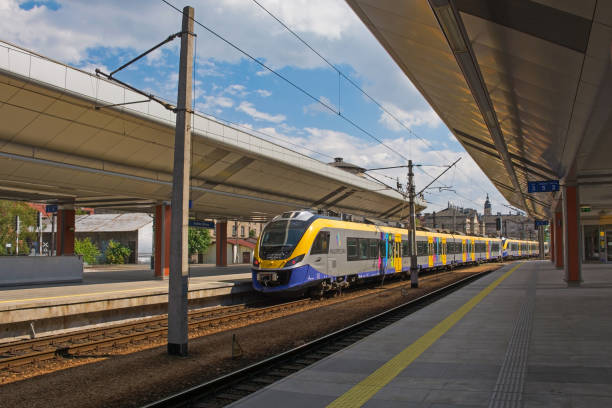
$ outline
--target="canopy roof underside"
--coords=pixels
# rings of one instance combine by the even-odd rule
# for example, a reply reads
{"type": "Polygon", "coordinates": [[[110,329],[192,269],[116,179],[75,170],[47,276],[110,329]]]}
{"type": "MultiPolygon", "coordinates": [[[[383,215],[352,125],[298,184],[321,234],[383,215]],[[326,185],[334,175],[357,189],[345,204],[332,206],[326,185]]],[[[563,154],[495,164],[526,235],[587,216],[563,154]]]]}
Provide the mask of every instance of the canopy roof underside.
{"type": "MultiPolygon", "coordinates": [[[[4,43],[0,43],[0,197],[5,198],[90,207],[104,207],[134,211],[150,208],[171,198],[175,114],[150,101],[99,109],[94,107],[113,104],[142,101],[143,97],[111,82],[4,43]]],[[[192,212],[201,217],[266,220],[286,210],[312,208],[392,220],[408,217],[407,204],[401,195],[374,182],[333,167],[209,118],[196,116],[193,120],[191,171],[191,190],[192,212]]]]}
{"type": "Polygon", "coordinates": [[[582,1],[522,0],[491,1],[483,0],[346,0],[431,105],[458,140],[509,202],[535,216],[546,217],[555,198],[552,193],[528,194],[527,181],[559,179],[566,183],[579,183],[581,204],[611,209],[612,162],[607,158],[612,150],[612,76],[610,66],[612,45],[612,2],[589,0],[582,1]]]}

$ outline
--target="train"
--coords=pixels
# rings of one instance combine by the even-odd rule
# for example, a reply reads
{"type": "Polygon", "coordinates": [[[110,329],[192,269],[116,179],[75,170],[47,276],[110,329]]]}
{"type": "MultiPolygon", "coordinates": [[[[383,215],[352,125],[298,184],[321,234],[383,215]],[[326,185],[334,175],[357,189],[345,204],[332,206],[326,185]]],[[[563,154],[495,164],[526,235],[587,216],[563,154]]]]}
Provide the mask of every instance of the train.
{"type": "MultiPolygon", "coordinates": [[[[408,229],[342,220],[336,217],[324,216],[308,209],[283,213],[275,218],[265,226],[257,242],[252,263],[252,281],[254,289],[259,292],[319,296],[328,291],[338,290],[366,280],[396,275],[408,276],[410,268],[408,229]]],[[[535,256],[539,254],[538,242],[513,239],[495,238],[427,231],[419,229],[416,233],[417,263],[419,271],[446,269],[461,265],[535,256]]]]}

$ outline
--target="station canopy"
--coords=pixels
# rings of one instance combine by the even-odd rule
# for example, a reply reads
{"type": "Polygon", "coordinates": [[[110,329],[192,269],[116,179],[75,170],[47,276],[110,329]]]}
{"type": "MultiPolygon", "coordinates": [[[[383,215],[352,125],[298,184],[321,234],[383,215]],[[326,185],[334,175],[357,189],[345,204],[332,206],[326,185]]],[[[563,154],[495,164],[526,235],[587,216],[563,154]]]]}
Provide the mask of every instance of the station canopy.
{"type": "Polygon", "coordinates": [[[610,67],[612,50],[612,1],[496,0],[346,0],[352,8],[434,109],[450,130],[502,194],[510,203],[537,217],[549,217],[552,203],[559,198],[559,193],[528,194],[528,181],[560,180],[564,183],[578,183],[581,204],[604,210],[612,210],[612,114],[612,76],[610,67]]]}
{"type": "MultiPolygon", "coordinates": [[[[154,205],[171,201],[175,114],[157,103],[114,83],[6,43],[0,43],[0,198],[85,207],[122,209],[131,211],[148,210],[154,205]],[[129,103],[121,106],[106,106],[129,103]]],[[[408,218],[408,204],[402,195],[375,182],[331,166],[211,118],[193,115],[190,200],[192,215],[203,218],[265,220],[285,211],[308,208],[360,215],[377,219],[398,220],[408,218]]]]}

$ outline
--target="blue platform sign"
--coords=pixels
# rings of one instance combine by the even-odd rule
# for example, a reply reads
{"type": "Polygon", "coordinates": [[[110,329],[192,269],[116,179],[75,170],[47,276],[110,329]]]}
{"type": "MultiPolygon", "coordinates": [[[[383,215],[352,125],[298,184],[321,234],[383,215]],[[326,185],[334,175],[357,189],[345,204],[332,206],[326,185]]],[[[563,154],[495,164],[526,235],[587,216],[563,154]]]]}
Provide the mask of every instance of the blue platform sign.
{"type": "Polygon", "coordinates": [[[189,227],[202,228],[214,229],[215,225],[214,221],[210,221],[200,220],[191,219],[187,222],[189,227]]]}
{"type": "Polygon", "coordinates": [[[559,180],[550,180],[546,181],[540,181],[528,182],[528,193],[549,192],[554,192],[559,191],[560,187],[559,186],[559,180]]]}
{"type": "Polygon", "coordinates": [[[540,220],[536,219],[535,222],[535,227],[538,228],[540,226],[546,226],[550,223],[549,222],[548,220],[540,220]]]}
{"type": "Polygon", "coordinates": [[[56,213],[58,210],[58,205],[46,205],[45,210],[48,213],[56,213]]]}

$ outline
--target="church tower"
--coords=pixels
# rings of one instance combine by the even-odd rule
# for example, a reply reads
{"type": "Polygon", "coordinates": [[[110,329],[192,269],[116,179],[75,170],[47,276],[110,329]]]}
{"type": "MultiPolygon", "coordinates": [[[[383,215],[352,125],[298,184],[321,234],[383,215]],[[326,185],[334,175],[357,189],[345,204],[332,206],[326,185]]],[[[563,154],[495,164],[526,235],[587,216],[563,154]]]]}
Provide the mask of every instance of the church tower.
{"type": "Polygon", "coordinates": [[[484,206],[484,215],[491,215],[492,213],[491,205],[488,194],[487,195],[486,200],[484,206]]]}

